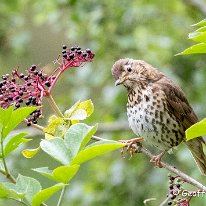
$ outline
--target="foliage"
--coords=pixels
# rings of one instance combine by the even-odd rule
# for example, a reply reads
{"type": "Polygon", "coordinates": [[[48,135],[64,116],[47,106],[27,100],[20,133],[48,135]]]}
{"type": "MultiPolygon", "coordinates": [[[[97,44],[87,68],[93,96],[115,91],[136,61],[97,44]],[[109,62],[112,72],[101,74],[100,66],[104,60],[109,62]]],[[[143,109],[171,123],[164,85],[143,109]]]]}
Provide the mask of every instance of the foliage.
{"type": "MultiPolygon", "coordinates": [[[[182,52],[176,55],[194,54],[201,53],[206,53],[206,19],[205,19],[191,26],[196,26],[200,27],[195,31],[189,34],[189,39],[191,39],[199,43],[195,45],[188,48],[182,52]]],[[[203,120],[193,125],[189,128],[186,131],[186,139],[189,140],[190,140],[197,137],[206,135],[206,119],[203,119],[203,120]]]]}
{"type": "Polygon", "coordinates": [[[12,73],[12,77],[5,75],[1,76],[4,80],[0,86],[1,98],[1,105],[4,109],[0,108],[0,137],[1,143],[0,152],[0,156],[3,166],[0,172],[6,176],[12,183],[6,182],[0,183],[1,190],[0,197],[15,200],[25,205],[38,206],[45,205],[45,201],[58,191],[62,189],[62,193],[57,204],[60,205],[63,197],[63,193],[70,180],[75,176],[79,169],[81,164],[87,161],[110,151],[123,147],[125,144],[114,141],[100,141],[92,144],[88,144],[97,130],[97,125],[93,126],[89,126],[83,123],[79,123],[80,120],[84,120],[92,114],[95,109],[91,100],[87,100],[82,102],[78,101],[69,109],[65,111],[63,115],[51,95],[51,90],[62,72],[68,68],[73,67],[79,67],[84,62],[91,61],[94,55],[89,49],[82,53],[81,48],[72,47],[68,52],[64,49],[68,48],[63,45],[63,60],[61,65],[62,69],[58,67],[59,73],[54,78],[50,78],[41,71],[36,71],[36,65],[27,70],[28,75],[25,80],[24,74],[19,74],[17,70],[12,73]],[[7,167],[6,157],[21,144],[32,140],[24,138],[28,133],[18,133],[9,137],[9,133],[17,127],[24,119],[28,126],[32,126],[40,128],[45,134],[45,139],[40,141],[39,147],[32,149],[27,149],[21,152],[27,158],[33,158],[41,149],[52,158],[58,161],[61,165],[52,170],[47,167],[33,168],[33,170],[46,177],[58,183],[42,190],[41,184],[36,179],[18,174],[17,180],[11,175],[7,167]],[[36,97],[33,106],[37,103],[42,106],[42,99],[37,101],[37,98],[41,98],[46,97],[55,113],[56,114],[50,117],[48,126],[44,128],[37,124],[36,115],[39,117],[39,107],[21,107],[24,98],[31,98],[27,101],[34,101],[32,97],[36,97]],[[26,84],[22,86],[14,78],[15,75],[21,79],[26,84]],[[48,92],[41,83],[45,81],[49,88],[48,92]],[[36,87],[31,89],[31,78],[36,87]],[[26,117],[33,114],[33,118],[26,117]],[[42,75],[47,79],[41,79],[42,75]],[[15,91],[10,91],[11,89],[16,88],[15,91]],[[24,88],[20,92],[19,88],[24,88]],[[11,92],[10,96],[8,96],[8,92],[11,92]],[[12,104],[16,105],[7,107],[12,104]],[[37,87],[37,91],[33,90],[37,87]],[[8,98],[13,95],[15,97],[8,98]]]}
{"type": "MultiPolygon", "coordinates": [[[[36,206],[40,205],[56,192],[59,190],[64,188],[77,172],[81,164],[95,157],[124,146],[124,144],[113,141],[102,141],[86,146],[96,131],[97,129],[97,125],[93,126],[89,126],[85,124],[75,122],[75,124],[68,123],[66,122],[71,119],[67,116],[62,118],[61,124],[55,124],[50,120],[50,125],[44,130],[47,132],[55,131],[59,127],[64,127],[64,131],[61,131],[61,134],[53,132],[51,137],[53,138],[41,140],[39,149],[40,148],[51,157],[64,165],[56,168],[52,171],[47,168],[49,167],[37,168],[32,169],[35,171],[50,179],[54,180],[57,184],[42,190],[39,182],[34,178],[23,176],[19,174],[17,180],[12,179],[13,183],[9,183],[7,182],[1,183],[1,192],[0,197],[13,199],[28,205],[36,206]]],[[[4,167],[5,168],[0,171],[7,176],[11,176],[6,165],[6,157],[21,144],[30,141],[29,139],[25,139],[26,133],[19,133],[9,138],[7,135],[24,119],[36,109],[36,107],[25,107],[15,110],[14,111],[12,106],[7,109],[0,109],[1,113],[0,119],[1,125],[1,157],[4,167]],[[15,119],[13,118],[15,113],[15,119]]],[[[90,99],[82,103],[78,102],[78,106],[73,106],[67,114],[72,116],[72,114],[79,110],[84,110],[89,117],[93,111],[93,105],[90,99]]],[[[36,150],[23,151],[23,155],[29,158],[33,157],[36,150]]],[[[75,120],[79,120],[81,116],[76,115],[75,120]]],[[[56,117],[51,119],[56,123],[56,117]]]]}
{"type": "Polygon", "coordinates": [[[189,33],[189,39],[194,40],[192,41],[198,42],[197,44],[190,47],[178,54],[176,55],[193,54],[202,53],[206,53],[206,19],[205,19],[191,26],[196,26],[200,27],[195,31],[191,33],[189,33]]]}

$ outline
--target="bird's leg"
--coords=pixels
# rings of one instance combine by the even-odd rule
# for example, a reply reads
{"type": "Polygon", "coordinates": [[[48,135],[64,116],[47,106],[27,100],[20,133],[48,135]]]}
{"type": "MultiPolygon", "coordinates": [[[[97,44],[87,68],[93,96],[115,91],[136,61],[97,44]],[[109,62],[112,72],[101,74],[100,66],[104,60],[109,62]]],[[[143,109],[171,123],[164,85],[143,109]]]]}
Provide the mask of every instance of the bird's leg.
{"type": "Polygon", "coordinates": [[[154,163],[156,167],[162,168],[161,161],[160,163],[161,159],[166,152],[167,151],[164,151],[162,152],[158,155],[153,156],[150,161],[150,162],[154,163]]]}
{"type": "Polygon", "coordinates": [[[121,153],[124,158],[124,151],[125,147],[127,148],[126,151],[129,151],[131,156],[132,157],[134,153],[138,152],[138,148],[134,146],[141,146],[140,140],[141,141],[145,139],[141,137],[137,137],[139,138],[136,138],[128,140],[118,140],[121,142],[126,144],[127,145],[123,147],[121,153]]]}

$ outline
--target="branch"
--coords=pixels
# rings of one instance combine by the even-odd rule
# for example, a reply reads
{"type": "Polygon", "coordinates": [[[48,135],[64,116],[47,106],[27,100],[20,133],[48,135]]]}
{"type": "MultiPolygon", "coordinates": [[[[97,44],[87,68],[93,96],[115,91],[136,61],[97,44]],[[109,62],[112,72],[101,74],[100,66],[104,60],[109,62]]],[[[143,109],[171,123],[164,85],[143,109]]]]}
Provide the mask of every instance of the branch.
{"type": "MultiPolygon", "coordinates": [[[[119,121],[115,123],[102,123],[98,124],[98,129],[97,133],[117,132],[124,131],[130,131],[130,129],[127,122],[121,121],[119,121]]],[[[42,129],[44,128],[36,124],[34,124],[30,127],[28,127],[21,129],[17,129],[11,132],[10,134],[13,135],[23,132],[24,132],[28,133],[27,137],[32,137],[42,135],[42,129]]]]}
{"type": "MultiPolygon", "coordinates": [[[[162,166],[163,167],[171,172],[176,174],[183,179],[188,183],[192,185],[201,190],[206,191],[206,186],[203,185],[199,182],[189,176],[175,167],[163,161],[160,161],[160,162],[162,166]]],[[[133,147],[137,150],[135,151],[141,152],[147,156],[151,158],[154,156],[149,150],[141,146],[136,144],[132,144],[132,148],[133,147]]],[[[92,139],[99,141],[104,140],[104,141],[108,139],[104,139],[96,136],[93,136],[92,139]]]]}
{"type": "MultiPolygon", "coordinates": [[[[176,174],[186,181],[188,183],[200,189],[201,190],[202,190],[206,191],[206,186],[203,185],[199,182],[189,176],[175,167],[176,166],[173,166],[163,161],[160,161],[160,162],[163,167],[171,172],[175,173],[176,174]]],[[[136,144],[137,148],[137,151],[139,151],[148,156],[151,158],[154,156],[150,151],[145,148],[141,146],[137,146],[136,144]]]]}

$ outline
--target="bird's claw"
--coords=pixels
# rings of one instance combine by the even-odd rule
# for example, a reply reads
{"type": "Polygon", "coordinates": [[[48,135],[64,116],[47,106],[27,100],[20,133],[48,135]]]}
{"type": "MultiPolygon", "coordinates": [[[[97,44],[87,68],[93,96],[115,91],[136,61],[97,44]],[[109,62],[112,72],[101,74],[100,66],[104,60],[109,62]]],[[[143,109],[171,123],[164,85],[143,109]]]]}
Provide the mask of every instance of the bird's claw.
{"type": "Polygon", "coordinates": [[[127,152],[129,151],[130,153],[131,158],[134,154],[135,153],[140,152],[140,149],[141,145],[140,141],[141,141],[145,138],[138,137],[140,138],[136,138],[128,140],[120,140],[120,142],[125,144],[127,145],[123,147],[121,151],[122,156],[124,159],[124,155],[125,147],[127,152]]]}
{"type": "Polygon", "coordinates": [[[152,157],[150,161],[150,162],[154,163],[156,167],[162,168],[163,167],[161,163],[161,160],[162,156],[166,153],[164,152],[163,152],[158,155],[152,157]]]}

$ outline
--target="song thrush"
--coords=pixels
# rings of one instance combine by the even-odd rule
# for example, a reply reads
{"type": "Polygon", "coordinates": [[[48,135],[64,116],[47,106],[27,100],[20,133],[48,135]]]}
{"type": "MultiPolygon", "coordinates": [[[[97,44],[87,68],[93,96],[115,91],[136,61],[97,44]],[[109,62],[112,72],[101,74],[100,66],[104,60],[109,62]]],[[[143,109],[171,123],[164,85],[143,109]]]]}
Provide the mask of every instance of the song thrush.
{"type": "Polygon", "coordinates": [[[116,81],[115,84],[118,85],[122,84],[127,88],[128,94],[127,112],[129,125],[135,134],[140,137],[143,137],[145,141],[157,147],[163,152],[151,160],[158,164],[163,154],[173,147],[178,145],[183,141],[187,145],[193,156],[202,174],[206,176],[206,157],[203,151],[202,144],[206,144],[202,137],[196,138],[186,142],[185,135],[185,130],[198,121],[198,119],[188,102],[182,90],[170,79],[164,74],[149,64],[141,60],[136,60],[125,58],[117,61],[113,66],[112,73],[116,81]]]}

